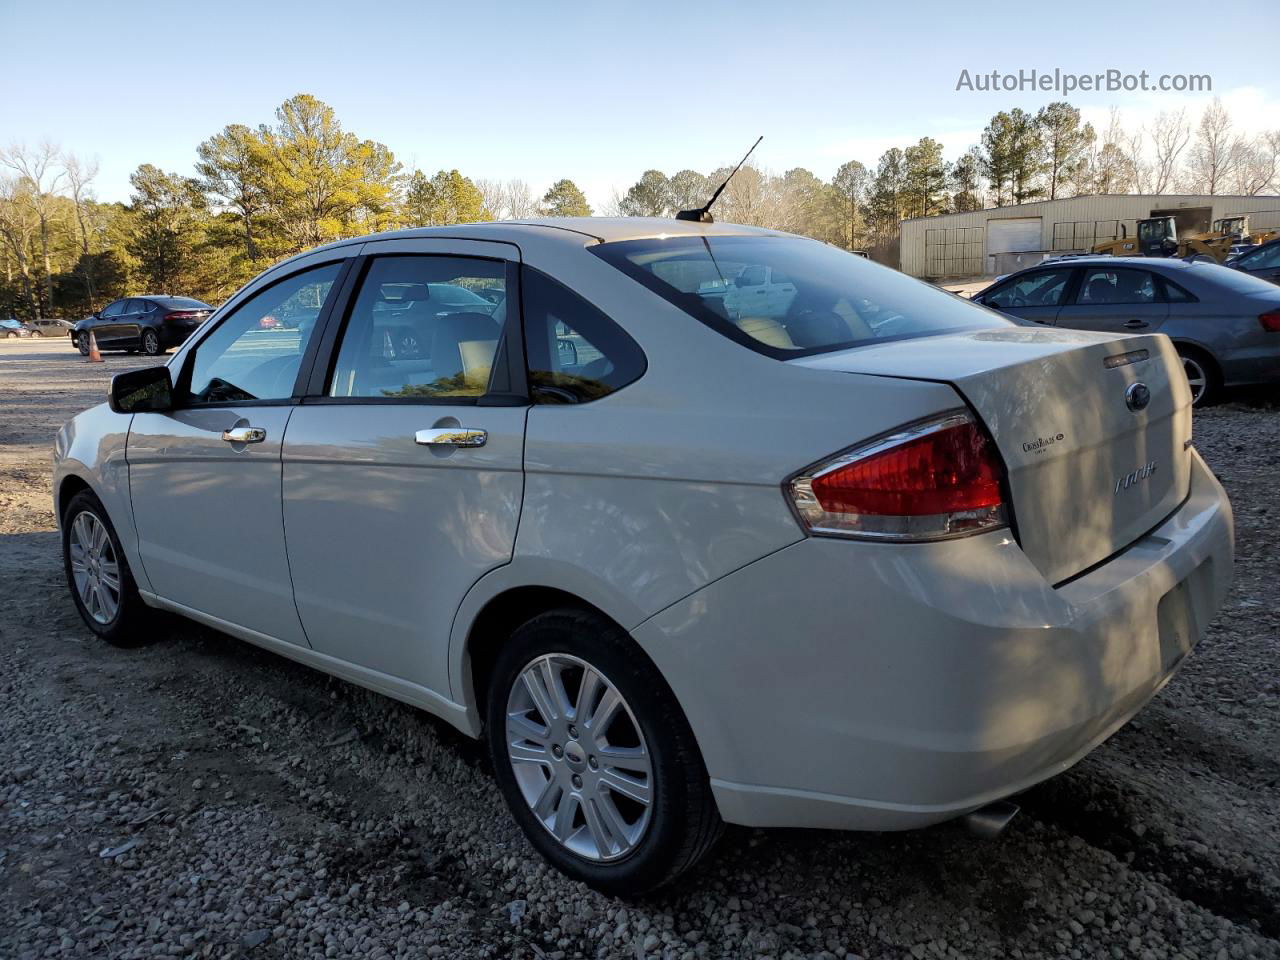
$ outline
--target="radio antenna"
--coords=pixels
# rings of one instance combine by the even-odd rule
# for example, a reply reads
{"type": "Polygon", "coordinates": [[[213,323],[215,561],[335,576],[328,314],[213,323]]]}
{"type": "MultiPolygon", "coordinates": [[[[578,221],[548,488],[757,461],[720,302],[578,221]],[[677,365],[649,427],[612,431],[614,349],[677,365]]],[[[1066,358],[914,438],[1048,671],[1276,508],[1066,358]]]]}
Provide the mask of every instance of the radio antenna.
{"type": "Polygon", "coordinates": [[[764,139],[762,134],[747,152],[739,163],[714,192],[710,199],[703,207],[699,208],[679,211],[674,218],[681,220],[708,223],[715,222],[710,210],[728,184],[745,163],[757,146],[764,139]]]}

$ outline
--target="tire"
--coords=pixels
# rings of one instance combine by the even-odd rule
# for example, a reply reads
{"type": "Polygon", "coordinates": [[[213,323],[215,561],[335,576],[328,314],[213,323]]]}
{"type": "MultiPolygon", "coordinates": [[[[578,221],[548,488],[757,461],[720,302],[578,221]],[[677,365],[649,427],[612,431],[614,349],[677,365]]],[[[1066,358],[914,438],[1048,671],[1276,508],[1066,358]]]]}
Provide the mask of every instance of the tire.
{"type": "Polygon", "coordinates": [[[116,533],[99,499],[89,490],[82,490],[69,501],[63,514],[62,533],[62,548],[66,578],[75,605],[88,628],[107,642],[120,647],[137,647],[150,640],[155,621],[141,597],[116,533]],[[113,568],[116,587],[112,589],[110,577],[113,568]]]}
{"type": "Polygon", "coordinates": [[[144,329],[141,335],[140,346],[141,352],[149,356],[154,356],[159,355],[162,351],[158,335],[153,329],[144,329]]]}
{"type": "Polygon", "coordinates": [[[37,329],[32,331],[31,336],[34,338],[40,338],[44,336],[41,331],[37,329]]]}
{"type": "Polygon", "coordinates": [[[519,627],[497,657],[487,685],[486,734],[496,779],[511,812],[536,850],[562,873],[608,895],[635,897],[667,884],[697,863],[712,848],[723,828],[710,788],[707,773],[684,714],[658,671],[622,629],[598,615],[571,607],[543,613],[519,627]],[[549,673],[561,677],[554,695],[551,687],[536,681],[549,673]],[[552,695],[555,706],[537,707],[535,688],[543,699],[552,695]],[[590,690],[584,703],[576,704],[585,686],[590,690]],[[529,670],[534,686],[524,683],[529,670]],[[533,805],[545,801],[537,814],[533,805]]]}
{"type": "Polygon", "coordinates": [[[1194,348],[1178,345],[1177,350],[1191,389],[1193,407],[1202,408],[1218,401],[1222,387],[1220,374],[1216,364],[1208,355],[1194,348]]]}
{"type": "Polygon", "coordinates": [[[12,331],[7,331],[5,335],[7,339],[11,338],[15,338],[19,335],[12,331]]]}
{"type": "Polygon", "coordinates": [[[87,335],[81,334],[74,340],[75,344],[81,355],[88,356],[90,351],[89,344],[89,339],[87,335]]]}

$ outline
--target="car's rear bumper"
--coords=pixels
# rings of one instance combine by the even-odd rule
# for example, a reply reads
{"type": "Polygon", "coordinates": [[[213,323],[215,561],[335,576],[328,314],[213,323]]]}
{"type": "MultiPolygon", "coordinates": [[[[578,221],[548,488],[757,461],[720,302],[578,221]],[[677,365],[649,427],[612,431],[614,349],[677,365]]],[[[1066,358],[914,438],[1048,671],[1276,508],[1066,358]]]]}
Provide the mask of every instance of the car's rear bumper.
{"type": "Polygon", "coordinates": [[[1057,589],[1046,582],[1008,535],[999,533],[934,544],[885,544],[810,538],[772,554],[710,585],[647,621],[633,632],[672,684],[698,738],[724,819],[746,825],[899,829],[948,820],[1067,769],[1134,715],[1168,680],[1218,608],[1230,584],[1233,546],[1230,506],[1219,483],[1195,455],[1189,499],[1162,525],[1096,569],[1057,589]]]}

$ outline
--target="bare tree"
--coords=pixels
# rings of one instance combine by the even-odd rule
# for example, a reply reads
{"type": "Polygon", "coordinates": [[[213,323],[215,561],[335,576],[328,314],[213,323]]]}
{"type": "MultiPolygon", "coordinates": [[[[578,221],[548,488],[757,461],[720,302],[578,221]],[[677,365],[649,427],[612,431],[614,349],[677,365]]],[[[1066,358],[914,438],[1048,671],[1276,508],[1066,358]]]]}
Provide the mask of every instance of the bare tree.
{"type": "Polygon", "coordinates": [[[1122,134],[1122,142],[1131,180],[1131,190],[1136,193],[1151,193],[1153,167],[1146,159],[1145,144],[1145,130],[1140,126],[1135,132],[1122,134]]]}
{"type": "Polygon", "coordinates": [[[1190,126],[1185,117],[1186,111],[1184,107],[1176,113],[1163,111],[1157,115],[1151,129],[1151,134],[1154,147],[1155,161],[1153,172],[1153,185],[1155,194],[1163,193],[1173,185],[1177,178],[1178,162],[1180,156],[1190,140],[1191,133],[1190,126]]]}
{"type": "Polygon", "coordinates": [[[100,170],[97,157],[83,162],[76,154],[68,153],[63,155],[62,161],[74,205],[82,255],[91,253],[88,224],[87,205],[92,199],[90,186],[100,170]]]}
{"type": "Polygon", "coordinates": [[[1230,115],[1217,97],[1204,111],[1197,128],[1196,139],[1190,154],[1189,173],[1191,183],[1195,191],[1215,195],[1234,177],[1241,162],[1244,144],[1241,138],[1235,133],[1230,115]]]}
{"type": "Polygon", "coordinates": [[[50,225],[56,214],[56,195],[65,176],[65,171],[58,168],[61,153],[56,145],[48,141],[42,141],[37,147],[29,149],[24,145],[12,145],[6,150],[0,151],[0,163],[12,170],[27,189],[19,193],[22,202],[29,204],[38,221],[44,270],[44,305],[52,304],[52,269],[50,247],[50,225]]]}
{"type": "Polygon", "coordinates": [[[23,293],[32,312],[37,317],[41,316],[39,300],[34,287],[29,254],[32,240],[38,229],[38,222],[25,195],[30,189],[16,178],[0,177],[0,239],[17,264],[22,283],[23,293]]]}
{"type": "Polygon", "coordinates": [[[483,204],[491,219],[497,220],[504,219],[506,204],[506,190],[501,180],[479,179],[474,182],[483,199],[483,204]]]}
{"type": "Polygon", "coordinates": [[[512,219],[523,219],[536,216],[539,209],[539,202],[527,183],[520,179],[511,179],[505,185],[504,192],[507,216],[512,219]]]}
{"type": "Polygon", "coordinates": [[[1252,196],[1272,192],[1277,188],[1277,176],[1280,172],[1280,130],[1273,130],[1258,136],[1251,141],[1241,143],[1240,161],[1236,169],[1233,181],[1233,189],[1240,194],[1252,196]]]}

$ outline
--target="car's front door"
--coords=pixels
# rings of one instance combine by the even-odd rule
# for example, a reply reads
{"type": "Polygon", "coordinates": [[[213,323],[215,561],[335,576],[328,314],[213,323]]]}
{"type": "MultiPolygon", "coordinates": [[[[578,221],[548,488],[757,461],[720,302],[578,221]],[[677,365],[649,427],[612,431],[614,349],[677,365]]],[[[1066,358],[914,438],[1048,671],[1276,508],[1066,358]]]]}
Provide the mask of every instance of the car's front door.
{"type": "Polygon", "coordinates": [[[1010,278],[1000,285],[976,299],[981,303],[1007,314],[1045,324],[1053,324],[1057,321],[1059,310],[1070,290],[1074,270],[1068,267],[1028,271],[1010,278]]]}
{"type": "Polygon", "coordinates": [[[303,268],[277,280],[271,276],[215,323],[199,342],[176,356],[175,411],[134,415],[127,448],[131,497],[143,566],[155,592],[171,603],[261,635],[305,645],[307,641],[294,606],[284,537],[281,491],[281,449],[290,417],[295,411],[304,368],[309,366],[310,337],[288,329],[261,330],[260,317],[289,304],[327,305],[333,301],[346,261],[329,261],[303,268]]]}
{"type": "Polygon", "coordinates": [[[452,240],[403,240],[366,243],[357,286],[342,316],[333,315],[326,327],[320,355],[334,358],[318,368],[310,393],[292,416],[284,444],[284,519],[297,609],[310,642],[317,651],[448,698],[448,639],[455,614],[467,590],[485,573],[511,560],[523,492],[523,446],[527,407],[518,337],[517,248],[507,244],[452,240]],[[506,294],[492,315],[433,301],[432,284],[455,284],[471,289],[502,289],[506,294]]]}
{"type": "Polygon", "coordinates": [[[1109,266],[1086,268],[1073,302],[1063,307],[1058,318],[1059,326],[1116,333],[1156,333],[1168,315],[1169,305],[1164,299],[1161,286],[1151,271],[1128,267],[1113,267],[1109,266]]]}
{"type": "Polygon", "coordinates": [[[122,298],[110,304],[95,318],[90,321],[89,328],[99,347],[111,347],[116,345],[121,338],[121,324],[129,301],[122,298]]]}

